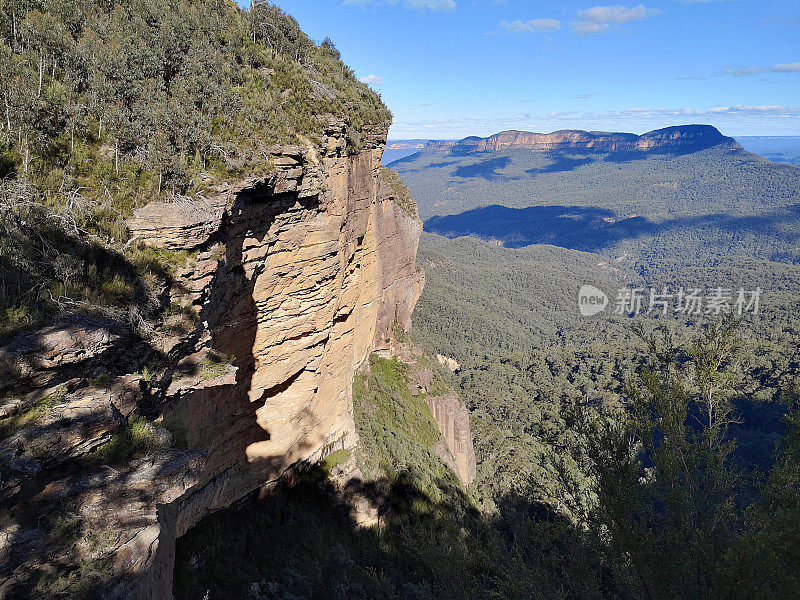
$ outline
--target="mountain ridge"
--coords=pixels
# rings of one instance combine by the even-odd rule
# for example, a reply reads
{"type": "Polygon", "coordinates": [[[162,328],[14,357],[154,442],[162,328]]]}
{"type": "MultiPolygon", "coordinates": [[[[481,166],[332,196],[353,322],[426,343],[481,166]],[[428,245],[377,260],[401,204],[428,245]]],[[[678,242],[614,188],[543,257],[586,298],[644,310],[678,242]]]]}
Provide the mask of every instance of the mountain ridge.
{"type": "Polygon", "coordinates": [[[503,131],[485,138],[473,136],[455,141],[430,141],[424,148],[433,150],[450,149],[459,153],[486,152],[495,152],[514,149],[527,149],[545,151],[574,149],[595,152],[652,152],[665,151],[670,152],[695,151],[723,144],[740,147],[734,139],[723,135],[720,131],[711,125],[692,124],[667,127],[651,131],[641,135],[621,132],[604,132],[577,130],[561,130],[549,133],[540,133],[516,130],[503,131]]]}

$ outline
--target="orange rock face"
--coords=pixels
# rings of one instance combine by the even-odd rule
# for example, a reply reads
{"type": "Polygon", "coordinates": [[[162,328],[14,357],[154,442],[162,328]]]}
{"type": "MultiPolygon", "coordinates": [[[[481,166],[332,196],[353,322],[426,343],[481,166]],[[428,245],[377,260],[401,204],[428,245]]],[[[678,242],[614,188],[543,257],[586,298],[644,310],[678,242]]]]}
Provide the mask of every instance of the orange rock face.
{"type": "Polygon", "coordinates": [[[457,147],[462,150],[481,152],[500,152],[513,149],[528,149],[540,151],[568,150],[598,152],[649,151],[655,149],[676,151],[701,149],[720,144],[737,144],[732,138],[727,138],[712,126],[700,125],[687,125],[667,128],[650,132],[640,136],[635,134],[622,133],[591,132],[576,130],[564,130],[546,134],[521,131],[505,131],[486,138],[471,137],[458,141],[432,142],[428,145],[433,148],[457,147]]]}
{"type": "MultiPolygon", "coordinates": [[[[19,583],[3,573],[42,567],[51,550],[39,524],[53,505],[73,507],[76,522],[109,541],[103,557],[115,572],[103,598],[170,599],[175,539],[204,517],[281,476],[292,465],[321,458],[337,449],[353,447],[357,440],[353,418],[352,387],[355,372],[373,350],[393,350],[398,329],[407,330],[425,278],[416,265],[416,250],[422,227],[414,205],[382,177],[381,159],[386,131],[360,132],[362,151],[348,153],[344,126],[332,125],[322,145],[272,148],[270,175],[218,186],[205,198],[177,203],[155,203],[138,210],[128,224],[133,235],[155,247],[192,250],[192,259],[175,273],[168,301],[197,315],[197,325],[188,333],[153,343],[170,366],[163,378],[143,384],[139,376],[105,389],[65,390],[51,422],[23,428],[3,447],[16,469],[0,500],[15,508],[0,520],[0,597],[19,583]],[[166,441],[144,459],[89,473],[85,479],[72,484],[60,464],[104,443],[146,404],[150,418],[185,437],[183,451],[166,441]],[[43,441],[36,460],[22,454],[32,435],[43,441]],[[75,415],[68,424],[54,417],[58,414],[75,415]]],[[[17,371],[63,368],[63,362],[105,352],[112,343],[123,358],[140,352],[125,337],[104,331],[102,323],[92,329],[71,324],[37,332],[0,352],[0,362],[17,371]]],[[[152,433],[165,440],[171,434],[159,426],[152,433]]]]}
{"type": "Polygon", "coordinates": [[[237,370],[234,382],[176,392],[166,416],[184,424],[190,448],[202,448],[208,453],[201,481],[181,498],[172,535],[180,536],[209,512],[222,508],[301,461],[314,461],[335,450],[354,446],[356,438],[352,406],[352,384],[355,372],[373,350],[393,346],[395,324],[406,331],[425,278],[416,266],[416,249],[422,226],[417,214],[399,203],[380,176],[381,143],[350,157],[333,136],[323,157],[306,150],[292,160],[279,160],[277,179],[282,180],[278,193],[272,180],[256,181],[230,199],[219,230],[208,238],[224,245],[224,256],[199,261],[194,271],[204,271],[206,261],[216,261],[215,275],[193,296],[202,321],[207,323],[207,345],[215,352],[229,356],[237,370]],[[295,178],[287,186],[283,171],[295,178]]]}
{"type": "Polygon", "coordinates": [[[469,420],[469,413],[466,407],[461,404],[455,393],[451,392],[443,396],[426,398],[431,411],[440,431],[455,462],[455,469],[461,479],[467,484],[471,483],[476,477],[476,462],[469,420]]]}

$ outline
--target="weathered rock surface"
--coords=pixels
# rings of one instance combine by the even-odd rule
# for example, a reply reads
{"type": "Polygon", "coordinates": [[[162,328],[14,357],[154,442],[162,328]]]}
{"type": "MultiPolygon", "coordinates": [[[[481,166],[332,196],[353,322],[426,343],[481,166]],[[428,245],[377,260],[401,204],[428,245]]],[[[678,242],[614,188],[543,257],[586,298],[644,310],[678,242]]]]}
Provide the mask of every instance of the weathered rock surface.
{"type": "Polygon", "coordinates": [[[36,383],[47,382],[54,371],[65,367],[84,365],[87,360],[111,350],[126,331],[110,323],[88,318],[75,318],[34,332],[23,333],[0,350],[0,390],[13,382],[15,378],[34,378],[36,383]]]}
{"type": "Polygon", "coordinates": [[[468,484],[476,478],[476,461],[469,420],[469,413],[466,407],[462,405],[454,391],[441,396],[427,397],[426,399],[436,422],[455,462],[455,470],[463,481],[468,484]]]}
{"type": "Polygon", "coordinates": [[[106,599],[170,599],[175,539],[205,516],[273,480],[298,462],[313,461],[356,443],[352,404],[353,374],[373,350],[393,350],[398,332],[407,331],[425,276],[416,266],[416,249],[422,226],[414,205],[380,174],[385,131],[358,132],[363,150],[350,155],[343,124],[331,124],[324,144],[270,149],[273,169],[268,176],[218,186],[205,197],[150,205],[136,211],[128,226],[137,238],[155,247],[194,251],[186,266],[176,270],[168,301],[195,316],[187,333],[159,333],[144,351],[140,341],[106,323],[70,323],[26,335],[0,351],[0,362],[10,374],[24,372],[31,381],[48,372],[55,383],[82,373],[55,403],[15,399],[4,410],[8,416],[38,410],[36,421],[19,420],[19,427],[1,443],[2,462],[12,474],[1,483],[0,598],[23,596],[41,577],[75,569],[80,581],[113,581],[98,592],[106,599]],[[151,431],[155,444],[145,458],[107,468],[84,460],[142,413],[159,425],[151,431]],[[87,385],[87,366],[102,362],[119,377],[99,385],[87,385]],[[69,551],[56,551],[64,523],[49,519],[56,503],[73,542],[69,551]],[[159,357],[158,376],[148,372],[150,355],[159,357]],[[131,367],[146,371],[133,377],[131,367]],[[87,573],[76,565],[92,565],[87,573]]]}
{"type": "Polygon", "coordinates": [[[453,358],[445,356],[441,354],[437,354],[436,357],[440,364],[451,371],[451,372],[456,373],[460,371],[460,364],[453,358]]]}
{"type": "MultiPolygon", "coordinates": [[[[453,386],[434,373],[437,368],[433,359],[425,355],[423,351],[411,343],[402,343],[396,350],[397,358],[411,367],[410,377],[407,384],[412,395],[417,396],[423,395],[445,443],[437,445],[435,451],[458,475],[465,484],[470,484],[476,478],[476,461],[468,409],[461,402],[453,386]]],[[[438,354],[436,360],[443,367],[453,372],[452,364],[442,360],[442,356],[438,354]]]]}
{"type": "Polygon", "coordinates": [[[591,132],[576,130],[564,130],[546,134],[521,131],[505,131],[486,138],[470,137],[457,141],[433,141],[428,144],[427,148],[438,149],[456,148],[461,152],[498,152],[515,149],[528,149],[540,151],[550,151],[567,150],[589,152],[644,152],[661,150],[667,152],[693,152],[723,144],[739,149],[735,139],[723,136],[715,127],[704,125],[685,125],[656,130],[640,135],[625,133],[591,132]]]}

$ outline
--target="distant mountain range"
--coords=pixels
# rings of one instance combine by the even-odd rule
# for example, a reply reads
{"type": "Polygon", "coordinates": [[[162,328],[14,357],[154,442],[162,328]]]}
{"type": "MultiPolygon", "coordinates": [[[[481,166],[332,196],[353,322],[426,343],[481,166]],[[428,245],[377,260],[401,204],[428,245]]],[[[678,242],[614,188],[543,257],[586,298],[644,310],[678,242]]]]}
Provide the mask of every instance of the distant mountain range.
{"type": "Polygon", "coordinates": [[[721,144],[731,145],[738,144],[745,149],[777,163],[786,163],[800,166],[800,136],[743,136],[734,138],[725,136],[712,126],[704,125],[681,125],[652,131],[641,135],[626,133],[594,132],[579,130],[562,130],[546,134],[512,130],[502,132],[485,138],[477,137],[468,137],[461,140],[390,140],[387,144],[383,162],[387,165],[427,149],[450,149],[455,153],[464,155],[474,152],[496,151],[505,149],[570,150],[586,152],[680,152],[695,151],[721,144]]]}
{"type": "Polygon", "coordinates": [[[429,142],[423,149],[392,163],[416,199],[426,231],[448,237],[471,236],[511,248],[543,244],[605,254],[605,261],[618,259],[648,278],[674,278],[684,266],[726,261],[733,255],[800,265],[799,169],[785,164],[777,164],[751,153],[712,126],[682,125],[643,134],[567,131],[542,134],[515,131],[448,142],[429,142]]]}
{"type": "Polygon", "coordinates": [[[542,151],[569,150],[596,152],[646,152],[655,151],[682,152],[693,152],[723,144],[738,147],[736,140],[722,135],[715,127],[708,125],[682,125],[656,130],[640,135],[629,133],[592,132],[577,130],[564,130],[546,134],[521,131],[505,131],[486,138],[470,137],[457,141],[432,141],[427,144],[427,148],[438,149],[449,148],[464,152],[499,152],[516,149],[526,149],[542,151]]]}

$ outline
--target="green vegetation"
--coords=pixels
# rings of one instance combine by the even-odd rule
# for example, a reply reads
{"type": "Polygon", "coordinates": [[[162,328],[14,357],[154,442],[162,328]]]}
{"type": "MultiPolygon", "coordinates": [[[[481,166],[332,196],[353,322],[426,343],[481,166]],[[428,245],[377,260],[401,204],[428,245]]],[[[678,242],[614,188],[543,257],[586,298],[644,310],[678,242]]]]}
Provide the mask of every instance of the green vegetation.
{"type": "Polygon", "coordinates": [[[232,0],[2,0],[0,14],[0,69],[4,83],[0,97],[0,336],[29,327],[60,312],[97,312],[139,324],[157,309],[157,292],[180,256],[154,251],[130,240],[124,222],[133,209],[152,200],[194,196],[216,180],[269,171],[268,150],[274,143],[319,144],[332,119],[348,123],[350,148],[358,148],[361,134],[372,126],[384,127],[391,117],[378,96],[345,66],[330,39],[318,44],[306,37],[293,19],[266,1],[255,2],[252,10],[242,11],[232,0]]]}
{"type": "Polygon", "coordinates": [[[412,197],[408,188],[399,176],[397,172],[385,167],[381,167],[381,176],[383,181],[391,187],[393,193],[394,201],[408,214],[412,216],[417,216],[417,208],[416,203],[412,197]]]}
{"type": "Polygon", "coordinates": [[[726,436],[738,388],[736,370],[747,363],[736,324],[721,322],[695,331],[681,344],[661,330],[638,329],[635,373],[622,385],[626,404],[603,408],[586,401],[575,404],[571,417],[579,441],[573,455],[592,482],[595,493],[580,525],[549,504],[533,500],[522,485],[499,496],[493,512],[479,512],[472,498],[451,480],[433,475],[442,464],[428,454],[427,423],[409,405],[404,367],[394,361],[372,358],[370,373],[355,383],[356,422],[363,445],[357,456],[360,467],[371,453],[394,458],[399,445],[407,462],[389,471],[389,477],[367,475],[360,496],[355,488],[335,489],[323,473],[309,472],[299,483],[280,488],[262,500],[250,500],[206,519],[178,541],[175,592],[177,599],[222,598],[249,590],[252,583],[262,582],[275,598],[413,599],[418,598],[590,599],[753,598],[794,597],[800,580],[794,566],[800,542],[797,454],[799,438],[796,393],[790,385],[781,392],[791,407],[778,462],[764,484],[741,479],[732,456],[733,444],[726,436]],[[351,511],[367,497],[383,514],[379,526],[358,529],[351,511]],[[417,425],[390,436],[399,414],[417,425]]]}
{"type": "MultiPolygon", "coordinates": [[[[423,152],[393,164],[419,204],[420,215],[426,221],[435,215],[462,215],[461,228],[453,228],[455,233],[473,231],[486,239],[503,240],[506,244],[547,243],[598,253],[636,271],[653,284],[683,279],[677,265],[719,265],[737,257],[749,257],[763,261],[796,264],[800,261],[795,242],[800,231],[797,208],[800,203],[800,169],[774,163],[734,147],[723,145],[683,155],[647,154],[637,158],[597,153],[541,152],[524,150],[459,155],[441,150],[423,152]],[[530,211],[497,223],[490,223],[491,213],[461,214],[489,204],[530,211]]],[[[446,221],[435,230],[449,234],[453,222],[446,221]]]]}
{"type": "Polygon", "coordinates": [[[410,472],[422,490],[435,498],[437,491],[436,480],[453,478],[452,473],[436,455],[434,447],[441,437],[423,395],[413,396],[408,387],[410,367],[395,359],[387,360],[373,355],[370,360],[369,374],[361,374],[356,377],[353,387],[355,418],[361,442],[356,452],[359,465],[368,479],[394,478],[405,472],[410,472]]]}
{"type": "MultiPolygon", "coordinates": [[[[418,261],[426,270],[426,285],[414,316],[414,335],[423,346],[456,359],[462,367],[456,379],[471,412],[478,468],[474,491],[490,510],[510,490],[520,490],[579,519],[591,505],[590,480],[575,457],[581,445],[570,408],[577,402],[588,401],[611,409],[625,404],[624,382],[635,371],[639,360],[629,318],[612,316],[580,317],[576,301],[579,288],[589,282],[611,292],[631,281],[644,286],[641,278],[598,255],[548,246],[510,249],[493,246],[470,238],[448,239],[423,233],[418,261]]],[[[755,261],[741,270],[743,285],[748,285],[747,277],[775,276],[773,286],[760,281],[766,291],[760,314],[742,323],[742,367],[737,379],[736,411],[743,422],[730,425],[729,434],[739,440],[734,457],[750,469],[769,470],[782,430],[780,419],[786,408],[782,390],[800,371],[800,322],[793,305],[799,291],[800,271],[789,265],[772,264],[773,272],[763,268],[755,261]]],[[[694,318],[659,319],[640,316],[637,320],[655,325],[670,321],[681,341],[691,336],[698,324],[694,318]]],[[[747,263],[733,260],[726,266],[731,274],[747,263]]],[[[726,274],[720,266],[708,276],[726,274]]],[[[682,271],[692,278],[692,269],[682,271]]]]}
{"type": "MultiPolygon", "coordinates": [[[[572,457],[580,445],[568,408],[576,402],[588,400],[607,408],[625,404],[622,384],[636,367],[628,318],[602,316],[581,318],[575,304],[578,291],[583,284],[593,284],[612,296],[622,287],[726,287],[764,290],[759,314],[748,318],[742,351],[747,357],[734,405],[743,422],[730,424],[729,435],[739,441],[734,457],[750,469],[769,469],[781,431],[780,418],[786,408],[780,390],[786,379],[798,373],[799,321],[794,306],[800,289],[795,240],[800,231],[795,213],[800,195],[800,170],[775,164],[731,146],[724,145],[682,155],[650,154],[634,157],[596,153],[514,151],[470,154],[429,149],[393,164],[416,198],[423,218],[439,215],[459,215],[425,224],[450,236],[470,232],[497,243],[490,244],[463,237],[450,240],[426,233],[421,239],[419,262],[427,271],[426,286],[414,316],[415,334],[424,347],[455,358],[462,366],[458,380],[472,412],[478,462],[477,489],[489,507],[509,489],[517,489],[533,473],[537,497],[581,518],[591,500],[588,476],[572,457]],[[466,212],[491,203],[524,211],[518,212],[498,207],[466,212]]],[[[683,339],[703,320],[677,316],[675,333],[683,339]]],[[[656,325],[672,318],[639,317],[656,325]]]]}
{"type": "Polygon", "coordinates": [[[39,422],[43,418],[55,407],[62,403],[67,395],[67,389],[66,385],[61,385],[56,388],[45,396],[40,400],[29,406],[22,406],[8,416],[0,420],[0,440],[13,434],[21,428],[26,425],[39,422]]]}
{"type": "Polygon", "coordinates": [[[796,562],[800,535],[783,528],[800,518],[800,494],[797,487],[797,465],[790,476],[785,468],[797,451],[797,406],[794,386],[783,390],[791,410],[787,419],[789,428],[781,458],[758,500],[731,458],[737,440],[729,438],[726,431],[737,419],[733,402],[735,373],[739,365],[737,324],[731,320],[710,325],[687,345],[680,347],[666,329],[650,333],[639,329],[648,346],[645,364],[626,387],[627,407],[624,413],[589,422],[587,434],[590,471],[598,485],[597,526],[607,532],[609,543],[606,549],[618,572],[620,583],[628,597],[776,598],[794,596],[800,589],[800,578],[791,565],[796,562]],[[762,535],[782,537],[777,546],[766,546],[762,535]],[[750,562],[745,571],[752,579],[742,578],[742,549],[750,562]],[[776,498],[785,512],[776,520],[776,498]]]}
{"type": "Polygon", "coordinates": [[[123,464],[132,458],[140,456],[156,448],[157,444],[155,432],[152,423],[141,417],[131,417],[126,426],[120,431],[112,436],[110,440],[87,457],[87,463],[116,465],[123,464]]]}
{"type": "Polygon", "coordinates": [[[332,452],[320,461],[320,465],[324,470],[327,475],[329,475],[338,467],[347,462],[351,455],[351,451],[343,449],[332,452]]]}
{"type": "Polygon", "coordinates": [[[235,359],[216,352],[209,352],[201,361],[198,366],[200,376],[204,381],[218,377],[226,373],[235,359]]]}

